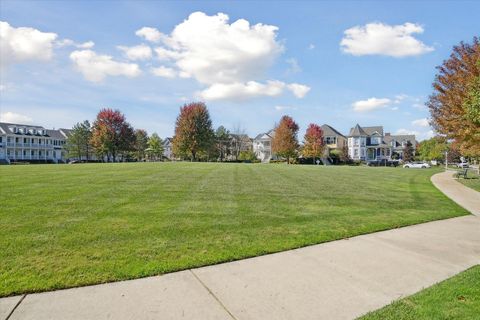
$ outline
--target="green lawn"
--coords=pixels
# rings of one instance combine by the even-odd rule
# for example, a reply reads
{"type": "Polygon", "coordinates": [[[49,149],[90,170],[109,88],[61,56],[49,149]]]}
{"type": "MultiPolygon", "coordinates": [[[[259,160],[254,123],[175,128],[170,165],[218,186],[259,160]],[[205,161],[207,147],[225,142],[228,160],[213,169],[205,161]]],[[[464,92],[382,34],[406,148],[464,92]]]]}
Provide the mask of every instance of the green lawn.
{"type": "Polygon", "coordinates": [[[480,318],[480,266],[475,266],[453,277],[411,296],[395,302],[390,305],[359,318],[362,320],[416,320],[445,319],[472,320],[480,318]]]}
{"type": "Polygon", "coordinates": [[[185,163],[132,163],[116,164],[0,166],[0,296],[70,287],[153,275],[269,253],[391,228],[468,214],[433,187],[429,178],[436,170],[406,170],[399,168],[339,167],[245,164],[185,163]]]}
{"type": "Polygon", "coordinates": [[[473,172],[474,171],[469,170],[467,173],[467,179],[465,179],[461,178],[457,180],[466,186],[471,188],[475,190],[480,192],[480,176],[473,172]]]}

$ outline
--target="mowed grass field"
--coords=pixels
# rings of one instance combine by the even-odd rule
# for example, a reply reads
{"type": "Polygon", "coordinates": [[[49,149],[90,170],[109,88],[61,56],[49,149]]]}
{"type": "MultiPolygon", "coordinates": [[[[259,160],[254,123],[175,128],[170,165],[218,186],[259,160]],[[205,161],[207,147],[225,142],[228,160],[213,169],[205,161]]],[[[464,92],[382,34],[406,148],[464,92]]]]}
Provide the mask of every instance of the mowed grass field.
{"type": "Polygon", "coordinates": [[[113,164],[0,166],[0,296],[41,291],[141,277],[255,256],[412,224],[469,214],[447,198],[430,183],[430,176],[437,171],[394,168],[387,168],[244,164],[196,163],[126,163],[113,164]]]}

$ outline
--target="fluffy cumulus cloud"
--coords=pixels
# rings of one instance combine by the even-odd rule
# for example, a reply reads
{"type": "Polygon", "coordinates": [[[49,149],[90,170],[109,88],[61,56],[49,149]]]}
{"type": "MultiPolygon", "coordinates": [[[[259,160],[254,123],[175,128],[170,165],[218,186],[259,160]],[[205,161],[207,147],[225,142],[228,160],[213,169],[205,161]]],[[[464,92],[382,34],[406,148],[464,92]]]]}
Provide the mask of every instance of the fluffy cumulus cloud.
{"type": "Polygon", "coordinates": [[[153,42],[158,42],[162,39],[163,35],[162,33],[155,28],[148,27],[144,27],[136,31],[136,35],[143,38],[148,41],[153,42]]]}
{"type": "Polygon", "coordinates": [[[91,50],[78,50],[71,53],[70,57],[76,69],[83,74],[86,79],[93,82],[100,82],[108,76],[120,76],[135,77],[141,74],[139,66],[133,63],[127,63],[115,61],[111,56],[105,55],[100,55],[91,50]]]}
{"type": "Polygon", "coordinates": [[[175,78],[176,76],[176,72],[173,68],[169,68],[164,66],[159,66],[161,67],[152,68],[151,71],[152,74],[159,77],[170,78],[175,78]]]}
{"type": "Polygon", "coordinates": [[[423,119],[419,119],[412,121],[412,125],[414,126],[421,127],[429,127],[429,122],[427,118],[421,118],[423,119]]]}
{"type": "Polygon", "coordinates": [[[62,39],[60,40],[55,43],[57,47],[60,47],[73,46],[80,49],[89,49],[93,48],[95,44],[93,41],[89,41],[82,43],[78,43],[70,39],[66,38],[67,39],[62,39]]]}
{"type": "Polygon", "coordinates": [[[391,100],[387,98],[377,98],[373,97],[366,100],[361,100],[357,101],[352,104],[353,110],[357,112],[364,112],[376,110],[388,106],[391,102],[391,100]]]}
{"type": "Polygon", "coordinates": [[[122,51],[124,52],[124,54],[128,59],[133,60],[146,60],[151,58],[152,56],[152,51],[150,47],[146,45],[143,44],[139,45],[130,47],[124,46],[118,46],[117,48],[122,51]]]}
{"type": "Polygon", "coordinates": [[[1,66],[13,63],[32,60],[43,61],[51,59],[53,55],[53,46],[58,34],[47,32],[43,32],[33,28],[25,27],[14,28],[8,23],[0,20],[0,40],[1,44],[0,48],[1,66]]]}
{"type": "Polygon", "coordinates": [[[254,81],[250,81],[246,83],[237,82],[231,83],[216,83],[199,93],[199,97],[206,100],[222,100],[226,99],[237,100],[245,100],[256,97],[263,96],[271,96],[269,97],[279,96],[283,91],[285,87],[285,83],[278,81],[267,81],[265,84],[254,81]]]}
{"type": "Polygon", "coordinates": [[[415,56],[430,52],[434,50],[434,48],[426,45],[422,42],[414,37],[414,34],[420,34],[425,31],[421,25],[408,22],[402,25],[389,25],[381,23],[370,23],[363,26],[356,26],[346,30],[340,44],[343,51],[356,56],[369,55],[385,55],[395,57],[415,56]]]}
{"type": "Polygon", "coordinates": [[[267,71],[284,49],[280,42],[276,38],[278,28],[272,25],[258,24],[252,25],[246,20],[242,19],[229,23],[229,17],[225,14],[221,13],[211,16],[201,12],[194,12],[186,20],[176,26],[170,34],[166,35],[153,28],[145,27],[137,31],[138,35],[150,41],[161,43],[155,50],[157,58],[175,70],[175,74],[184,78],[193,78],[208,87],[199,95],[207,100],[229,99],[233,100],[249,98],[260,96],[274,96],[279,95],[285,90],[289,90],[299,97],[303,97],[308,91],[308,86],[293,84],[289,85],[279,81],[268,81],[260,82],[265,76],[267,71]]]}
{"type": "Polygon", "coordinates": [[[10,123],[24,124],[28,124],[33,122],[32,118],[18,113],[10,112],[6,112],[4,113],[0,113],[0,121],[10,123]]]}

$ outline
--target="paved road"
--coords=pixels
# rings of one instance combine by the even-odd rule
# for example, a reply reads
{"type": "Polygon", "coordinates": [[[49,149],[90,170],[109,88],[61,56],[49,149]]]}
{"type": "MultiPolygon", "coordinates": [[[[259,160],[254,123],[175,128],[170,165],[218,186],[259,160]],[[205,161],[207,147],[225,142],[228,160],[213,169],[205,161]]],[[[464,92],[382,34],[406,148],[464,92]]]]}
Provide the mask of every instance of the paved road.
{"type": "MultiPolygon", "coordinates": [[[[383,306],[398,298],[414,293],[437,282],[450,277],[480,262],[480,218],[472,215],[396,229],[264,256],[228,263],[142,279],[0,299],[0,319],[104,319],[262,319],[351,319],[383,306]]],[[[435,182],[441,189],[450,182],[435,182]]],[[[461,202],[461,192],[454,197],[461,202]]]]}

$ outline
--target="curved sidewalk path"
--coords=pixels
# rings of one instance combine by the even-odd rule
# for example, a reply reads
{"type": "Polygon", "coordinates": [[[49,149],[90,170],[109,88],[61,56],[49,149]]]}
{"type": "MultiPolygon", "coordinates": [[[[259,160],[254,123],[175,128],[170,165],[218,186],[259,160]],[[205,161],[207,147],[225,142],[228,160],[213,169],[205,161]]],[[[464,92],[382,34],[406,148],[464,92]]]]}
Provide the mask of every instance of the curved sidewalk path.
{"type": "MultiPolygon", "coordinates": [[[[426,223],[278,253],[269,255],[148,278],[0,299],[0,319],[60,319],[139,319],[193,319],[198,320],[223,319],[238,320],[257,319],[261,320],[278,319],[352,319],[383,306],[398,298],[412,294],[480,263],[480,218],[471,215],[426,223]]],[[[437,186],[456,201],[478,213],[479,208],[474,196],[472,202],[469,191],[446,174],[438,174],[432,179],[437,186]]]]}
{"type": "Polygon", "coordinates": [[[461,206],[475,215],[480,216],[480,193],[472,189],[467,187],[454,179],[454,175],[456,171],[445,171],[445,172],[433,175],[431,178],[432,183],[448,197],[461,206]]]}

